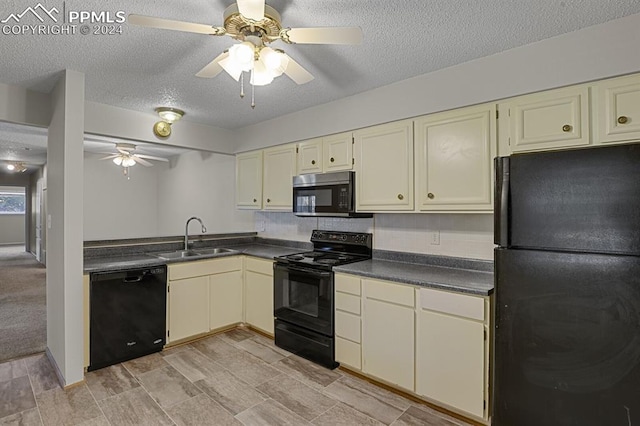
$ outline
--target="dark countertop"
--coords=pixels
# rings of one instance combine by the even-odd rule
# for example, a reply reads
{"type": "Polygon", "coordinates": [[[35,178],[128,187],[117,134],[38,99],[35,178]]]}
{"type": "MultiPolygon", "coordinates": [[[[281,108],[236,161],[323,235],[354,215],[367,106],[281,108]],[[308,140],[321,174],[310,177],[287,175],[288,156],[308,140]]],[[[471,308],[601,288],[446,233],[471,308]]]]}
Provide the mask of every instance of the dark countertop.
{"type": "Polygon", "coordinates": [[[335,272],[344,273],[414,285],[483,296],[489,295],[493,292],[494,284],[494,273],[487,271],[482,271],[404,262],[375,259],[334,267],[335,272]]]}
{"type": "Polygon", "coordinates": [[[114,271],[128,269],[144,268],[154,266],[178,263],[189,261],[195,261],[237,255],[247,255],[270,260],[276,257],[306,251],[298,247],[292,247],[251,243],[251,244],[228,245],[223,247],[235,250],[231,252],[202,256],[167,260],[158,258],[151,253],[145,254],[133,254],[125,256],[109,256],[85,258],[83,267],[84,273],[114,271]]]}

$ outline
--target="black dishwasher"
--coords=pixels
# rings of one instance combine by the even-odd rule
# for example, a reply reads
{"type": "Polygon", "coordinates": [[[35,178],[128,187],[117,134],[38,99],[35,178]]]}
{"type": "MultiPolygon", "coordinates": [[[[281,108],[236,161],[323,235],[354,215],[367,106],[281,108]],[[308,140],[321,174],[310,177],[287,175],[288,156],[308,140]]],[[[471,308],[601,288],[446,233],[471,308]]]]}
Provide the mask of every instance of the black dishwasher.
{"type": "Polygon", "coordinates": [[[111,272],[92,273],[90,289],[90,363],[88,372],[114,364],[156,352],[161,351],[165,343],[166,327],[167,268],[163,265],[142,269],[111,272]]]}

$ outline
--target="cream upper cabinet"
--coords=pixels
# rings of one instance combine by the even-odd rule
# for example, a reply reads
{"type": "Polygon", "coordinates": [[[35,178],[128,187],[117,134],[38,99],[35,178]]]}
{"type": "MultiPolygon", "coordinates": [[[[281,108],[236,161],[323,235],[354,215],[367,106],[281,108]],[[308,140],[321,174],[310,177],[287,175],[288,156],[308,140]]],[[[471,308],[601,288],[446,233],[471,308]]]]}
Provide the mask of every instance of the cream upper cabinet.
{"type": "Polygon", "coordinates": [[[263,154],[261,150],[239,154],[236,157],[236,207],[239,209],[262,209],[263,154]]]}
{"type": "Polygon", "coordinates": [[[273,301],[274,297],[273,288],[273,262],[249,257],[245,258],[245,319],[246,323],[263,331],[271,335],[274,335],[274,306],[273,301]]]}
{"type": "Polygon", "coordinates": [[[354,153],[356,177],[356,202],[358,211],[374,212],[395,211],[412,211],[414,207],[413,196],[414,188],[413,159],[413,120],[405,120],[359,130],[354,133],[354,153]]]}
{"type": "Polygon", "coordinates": [[[329,136],[323,138],[323,171],[327,172],[347,170],[351,170],[353,166],[353,134],[350,132],[343,133],[329,136]]]}
{"type": "Polygon", "coordinates": [[[536,93],[514,98],[498,105],[500,114],[509,114],[508,144],[511,152],[519,152],[543,150],[568,147],[588,146],[590,142],[589,109],[589,89],[587,85],[582,85],[536,93]]]}
{"type": "Polygon", "coordinates": [[[640,75],[634,75],[598,82],[595,86],[596,105],[593,110],[597,112],[597,133],[599,142],[604,143],[636,140],[640,139],[640,75]]]}
{"type": "Polygon", "coordinates": [[[298,174],[317,173],[347,170],[352,170],[353,153],[352,150],[353,141],[351,132],[347,132],[320,138],[314,139],[298,143],[298,174]]]}
{"type": "Polygon", "coordinates": [[[295,143],[266,149],[263,152],[264,157],[263,184],[263,208],[266,210],[292,210],[292,178],[297,174],[296,161],[296,148],[295,143]]]}
{"type": "Polygon", "coordinates": [[[321,173],[323,170],[323,147],[322,138],[319,138],[298,143],[298,158],[297,162],[298,166],[298,174],[317,173],[321,173]]]}
{"type": "Polygon", "coordinates": [[[489,392],[488,385],[489,343],[487,338],[489,302],[486,298],[431,289],[416,289],[416,298],[418,302],[416,336],[416,393],[467,414],[487,420],[487,396],[489,392]]]}
{"type": "Polygon", "coordinates": [[[415,390],[414,374],[415,370],[415,334],[414,288],[410,286],[369,279],[362,279],[363,294],[362,333],[362,371],[392,384],[411,391],[415,390]]]}
{"type": "Polygon", "coordinates": [[[496,104],[486,104],[427,116],[415,120],[415,148],[416,194],[417,209],[425,211],[484,210],[492,211],[493,178],[492,163],[496,153],[497,144],[496,127],[496,104]]]}

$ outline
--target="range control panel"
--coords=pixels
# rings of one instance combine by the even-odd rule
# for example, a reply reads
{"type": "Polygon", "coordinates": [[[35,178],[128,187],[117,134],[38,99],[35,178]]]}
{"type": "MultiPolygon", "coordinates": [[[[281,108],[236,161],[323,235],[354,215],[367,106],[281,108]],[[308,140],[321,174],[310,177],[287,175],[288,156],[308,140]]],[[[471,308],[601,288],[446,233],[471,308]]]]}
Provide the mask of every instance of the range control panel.
{"type": "Polygon", "coordinates": [[[318,242],[339,243],[366,246],[371,248],[372,242],[372,234],[368,233],[359,233],[335,231],[313,230],[311,238],[311,242],[317,243],[318,242]]]}

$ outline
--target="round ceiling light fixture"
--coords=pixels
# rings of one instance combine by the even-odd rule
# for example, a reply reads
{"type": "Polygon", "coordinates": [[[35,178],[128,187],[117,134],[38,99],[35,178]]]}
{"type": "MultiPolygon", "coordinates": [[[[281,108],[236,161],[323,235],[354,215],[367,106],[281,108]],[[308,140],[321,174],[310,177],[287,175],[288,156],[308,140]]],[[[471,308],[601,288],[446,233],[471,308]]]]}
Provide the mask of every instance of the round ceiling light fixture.
{"type": "Polygon", "coordinates": [[[161,117],[161,121],[155,123],[153,130],[155,135],[161,138],[168,138],[171,134],[171,125],[181,119],[185,114],[185,112],[179,109],[170,107],[159,107],[155,109],[156,113],[161,117]]]}

